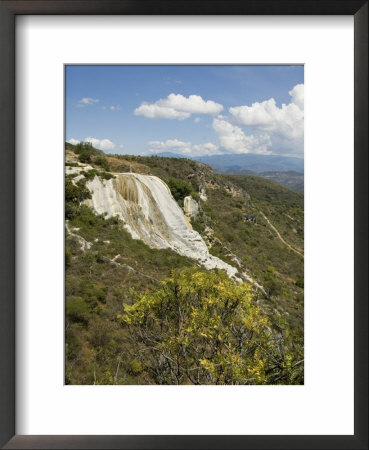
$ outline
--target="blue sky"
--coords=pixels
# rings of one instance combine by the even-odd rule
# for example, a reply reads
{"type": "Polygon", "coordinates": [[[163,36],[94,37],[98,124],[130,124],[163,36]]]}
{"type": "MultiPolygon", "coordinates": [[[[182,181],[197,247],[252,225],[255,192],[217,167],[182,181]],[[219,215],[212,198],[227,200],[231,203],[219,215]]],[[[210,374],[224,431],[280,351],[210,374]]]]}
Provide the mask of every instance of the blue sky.
{"type": "Polygon", "coordinates": [[[163,152],[172,152],[189,156],[209,154],[242,153],[276,154],[303,157],[304,95],[304,66],[136,66],[132,65],[112,66],[73,66],[66,66],[66,140],[75,143],[79,141],[89,141],[108,153],[135,154],[153,154],[163,152]]]}

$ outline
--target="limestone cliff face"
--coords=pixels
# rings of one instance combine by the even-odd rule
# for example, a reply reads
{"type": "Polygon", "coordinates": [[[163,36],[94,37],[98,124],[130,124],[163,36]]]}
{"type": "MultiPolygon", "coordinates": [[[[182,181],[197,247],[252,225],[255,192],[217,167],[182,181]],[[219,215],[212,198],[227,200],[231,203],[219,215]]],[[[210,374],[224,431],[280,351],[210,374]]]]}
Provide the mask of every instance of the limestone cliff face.
{"type": "Polygon", "coordinates": [[[190,217],[197,218],[199,210],[199,206],[196,200],[195,200],[190,196],[188,196],[184,198],[184,210],[186,215],[190,217]]]}
{"type": "MultiPolygon", "coordinates": [[[[236,278],[237,269],[231,266],[220,259],[209,254],[208,248],[199,233],[191,229],[182,210],[173,198],[167,185],[157,177],[132,173],[116,174],[115,179],[103,180],[97,176],[85,184],[93,196],[86,202],[99,214],[105,213],[107,217],[118,216],[123,221],[124,226],[134,239],[140,239],[152,248],[170,248],[179,254],[196,260],[208,269],[217,268],[226,270],[229,276],[236,278]]],[[[189,211],[195,211],[197,203],[191,198],[187,202],[189,211]]]]}

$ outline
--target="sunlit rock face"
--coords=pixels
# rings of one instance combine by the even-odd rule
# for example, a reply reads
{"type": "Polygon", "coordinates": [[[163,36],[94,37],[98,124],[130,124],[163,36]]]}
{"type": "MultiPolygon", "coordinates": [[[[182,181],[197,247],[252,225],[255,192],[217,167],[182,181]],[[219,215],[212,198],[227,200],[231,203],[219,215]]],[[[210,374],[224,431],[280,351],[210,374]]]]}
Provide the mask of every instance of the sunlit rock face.
{"type": "Polygon", "coordinates": [[[200,187],[200,192],[199,192],[201,200],[206,201],[207,201],[207,198],[206,191],[204,187],[200,187]]]}
{"type": "Polygon", "coordinates": [[[109,217],[119,216],[124,223],[124,226],[134,239],[140,239],[152,248],[170,248],[179,254],[196,260],[208,269],[217,268],[226,270],[229,276],[236,278],[237,269],[231,266],[220,259],[209,254],[208,249],[200,234],[190,228],[186,221],[183,211],[173,198],[167,185],[157,177],[132,173],[117,174],[115,179],[103,180],[96,176],[93,180],[86,183],[87,188],[91,191],[92,198],[86,201],[98,214],[105,214],[109,217]]]}
{"type": "Polygon", "coordinates": [[[199,210],[199,206],[196,200],[195,200],[190,196],[188,196],[184,198],[184,210],[186,215],[190,217],[197,218],[199,210]]]}

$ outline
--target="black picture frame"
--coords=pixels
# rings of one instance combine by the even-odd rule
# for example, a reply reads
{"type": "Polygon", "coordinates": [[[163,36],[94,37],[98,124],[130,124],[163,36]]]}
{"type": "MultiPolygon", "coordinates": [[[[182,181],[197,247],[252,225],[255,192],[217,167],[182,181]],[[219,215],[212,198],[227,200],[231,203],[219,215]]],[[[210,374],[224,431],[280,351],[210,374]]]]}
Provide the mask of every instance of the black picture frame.
{"type": "Polygon", "coordinates": [[[179,0],[35,0],[0,1],[0,148],[1,152],[0,175],[0,326],[0,445],[7,449],[98,449],[298,449],[368,449],[368,127],[368,2],[364,0],[179,0]],[[248,435],[228,436],[61,436],[15,436],[15,326],[15,299],[16,289],[15,266],[15,228],[16,224],[15,209],[15,170],[16,164],[15,139],[15,16],[21,14],[125,14],[166,15],[170,14],[203,15],[328,15],[354,15],[355,69],[354,112],[355,116],[354,145],[355,182],[354,243],[355,254],[354,293],[355,311],[354,420],[354,435],[344,436],[278,436],[252,436],[248,435]]]}

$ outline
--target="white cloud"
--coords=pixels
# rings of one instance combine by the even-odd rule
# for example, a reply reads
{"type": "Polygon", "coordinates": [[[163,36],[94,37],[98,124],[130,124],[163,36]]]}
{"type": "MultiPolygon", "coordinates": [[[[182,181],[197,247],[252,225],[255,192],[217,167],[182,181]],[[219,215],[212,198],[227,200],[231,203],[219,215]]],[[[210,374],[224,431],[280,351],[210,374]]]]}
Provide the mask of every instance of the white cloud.
{"type": "Polygon", "coordinates": [[[112,150],[115,148],[115,144],[111,141],[108,139],[99,139],[91,137],[87,137],[83,140],[86,142],[90,142],[95,148],[105,151],[106,150],[112,150]]]}
{"type": "MultiPolygon", "coordinates": [[[[88,142],[92,144],[95,148],[102,150],[111,150],[115,148],[115,144],[111,141],[108,139],[99,139],[91,137],[86,137],[83,142],[88,142]]],[[[73,144],[71,145],[75,145],[82,142],[76,139],[72,138],[67,141],[67,142],[73,144]]],[[[123,148],[123,145],[121,143],[120,148],[123,148]]]]}
{"type": "Polygon", "coordinates": [[[73,145],[77,145],[80,141],[73,138],[70,138],[72,139],[67,140],[67,142],[73,145]]]}
{"type": "Polygon", "coordinates": [[[186,154],[190,152],[192,144],[189,142],[180,141],[176,139],[172,139],[164,142],[162,141],[152,141],[148,142],[149,150],[154,153],[157,153],[169,151],[178,153],[182,153],[186,154]]]}
{"type": "Polygon", "coordinates": [[[156,104],[152,104],[142,103],[140,107],[136,108],[134,112],[135,115],[142,115],[147,118],[154,119],[159,119],[163,118],[168,119],[174,119],[183,120],[188,118],[191,114],[187,112],[177,111],[173,108],[169,108],[161,107],[156,104]]]}
{"type": "Polygon", "coordinates": [[[92,105],[98,103],[99,101],[99,99],[95,99],[87,97],[83,98],[77,103],[78,108],[79,107],[83,107],[88,105],[92,105]]]}
{"type": "Polygon", "coordinates": [[[190,142],[186,142],[175,139],[165,141],[150,141],[148,144],[150,152],[154,153],[169,152],[180,154],[184,156],[195,156],[217,154],[219,153],[218,146],[210,142],[203,144],[197,144],[195,145],[190,142]]]}
{"type": "Polygon", "coordinates": [[[196,117],[194,120],[194,123],[199,123],[201,121],[200,117],[196,117]]]}
{"type": "Polygon", "coordinates": [[[116,105],[116,106],[113,105],[108,108],[112,111],[119,111],[120,109],[120,105],[116,105]]]}
{"type": "Polygon", "coordinates": [[[166,99],[162,99],[156,102],[159,106],[172,108],[177,110],[186,112],[194,114],[218,114],[223,108],[223,106],[210,100],[204,101],[201,96],[195,95],[191,95],[187,98],[180,94],[175,94],[171,93],[166,99]]]}
{"type": "Polygon", "coordinates": [[[273,144],[273,149],[279,150],[283,149],[287,153],[294,153],[298,154],[303,152],[304,122],[304,84],[298,84],[290,91],[291,101],[289,104],[284,104],[279,108],[273,98],[267,100],[262,102],[256,102],[249,106],[230,107],[229,111],[235,120],[239,125],[253,127],[255,130],[268,133],[273,144]]]}
{"type": "Polygon", "coordinates": [[[271,152],[268,148],[271,144],[270,138],[267,134],[255,135],[257,136],[251,135],[247,136],[240,127],[233,125],[223,117],[219,116],[213,120],[213,128],[218,135],[220,144],[221,147],[231,153],[249,153],[270,154],[271,152]]]}
{"type": "Polygon", "coordinates": [[[223,106],[220,104],[210,100],[207,101],[203,100],[201,96],[195,95],[190,95],[188,98],[180,94],[170,93],[166,99],[160,99],[154,103],[150,104],[146,102],[142,103],[134,112],[135,115],[142,115],[148,118],[155,119],[162,118],[183,120],[189,118],[193,114],[208,114],[212,115],[217,114],[223,110],[223,106]]]}
{"type": "Polygon", "coordinates": [[[209,143],[193,145],[192,149],[192,154],[195,155],[208,155],[219,154],[218,148],[220,148],[218,146],[210,142],[207,142],[209,143]]]}
{"type": "Polygon", "coordinates": [[[301,110],[304,110],[304,84],[297,84],[299,85],[295,85],[291,91],[289,91],[289,94],[292,98],[292,103],[296,104],[301,110]]]}

